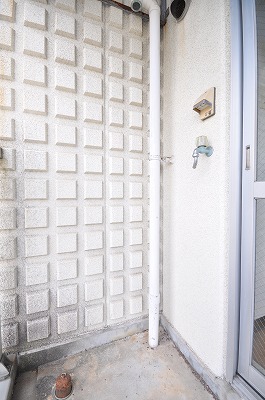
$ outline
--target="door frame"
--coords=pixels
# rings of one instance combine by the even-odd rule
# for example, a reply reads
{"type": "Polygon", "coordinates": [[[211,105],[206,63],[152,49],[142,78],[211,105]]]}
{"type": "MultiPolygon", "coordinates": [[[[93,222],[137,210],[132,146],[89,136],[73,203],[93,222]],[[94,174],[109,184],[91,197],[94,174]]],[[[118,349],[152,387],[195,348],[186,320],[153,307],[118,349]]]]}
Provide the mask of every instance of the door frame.
{"type": "Polygon", "coordinates": [[[231,71],[230,75],[231,79],[230,94],[230,160],[229,183],[229,244],[230,242],[229,253],[228,284],[227,337],[226,360],[226,380],[232,384],[237,372],[238,359],[239,337],[240,303],[241,259],[241,232],[242,192],[242,143],[243,121],[243,43],[242,16],[242,7],[241,0],[230,0],[230,17],[231,59],[231,71]]]}
{"type": "MultiPolygon", "coordinates": [[[[243,141],[244,109],[243,98],[247,95],[243,91],[244,78],[247,83],[248,81],[247,76],[253,76],[252,70],[245,67],[245,71],[243,71],[243,41],[247,46],[249,40],[253,40],[253,34],[250,39],[248,34],[244,36],[243,28],[244,16],[242,4],[248,0],[230,0],[231,24],[231,98],[230,143],[230,182],[229,186],[230,192],[229,204],[230,214],[229,222],[230,234],[229,265],[228,282],[228,314],[227,337],[226,378],[232,385],[249,399],[261,399],[258,393],[239,376],[237,374],[239,349],[240,311],[241,266],[241,259],[242,211],[242,189],[243,153],[243,141]]],[[[256,25],[255,16],[253,12],[252,21],[247,22],[251,24],[250,28],[255,36],[256,32],[253,32],[252,27],[256,25]]],[[[255,146],[251,145],[252,150],[251,159],[254,160],[253,153],[255,146]]],[[[256,53],[256,47],[252,51],[256,53]]],[[[256,167],[252,165],[252,171],[256,167]]]]}

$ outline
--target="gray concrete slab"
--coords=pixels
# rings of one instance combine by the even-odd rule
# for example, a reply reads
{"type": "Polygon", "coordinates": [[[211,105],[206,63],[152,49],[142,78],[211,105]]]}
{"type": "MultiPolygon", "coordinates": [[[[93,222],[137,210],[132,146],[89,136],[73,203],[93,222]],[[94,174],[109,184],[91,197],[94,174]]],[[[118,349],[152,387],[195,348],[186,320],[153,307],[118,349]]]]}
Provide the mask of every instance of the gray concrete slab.
{"type": "Polygon", "coordinates": [[[36,387],[36,397],[26,396],[14,397],[14,400],[36,399],[41,400],[53,400],[52,390],[56,377],[65,371],[71,374],[73,383],[73,392],[69,400],[159,400],[212,400],[213,396],[209,393],[178,352],[166,334],[162,333],[159,347],[153,350],[148,347],[148,333],[144,332],[118,341],[43,365],[38,368],[36,387]]]}

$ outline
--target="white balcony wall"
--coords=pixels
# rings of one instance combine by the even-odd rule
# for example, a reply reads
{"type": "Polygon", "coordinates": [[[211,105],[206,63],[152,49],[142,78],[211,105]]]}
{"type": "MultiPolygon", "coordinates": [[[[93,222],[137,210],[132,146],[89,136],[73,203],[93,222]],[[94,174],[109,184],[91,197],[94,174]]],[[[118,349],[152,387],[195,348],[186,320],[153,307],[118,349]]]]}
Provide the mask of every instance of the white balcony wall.
{"type": "Polygon", "coordinates": [[[216,376],[223,376],[225,369],[227,327],[227,289],[229,240],[228,213],[229,162],[230,76],[230,66],[229,1],[192,0],[187,14],[183,21],[179,23],[170,15],[164,33],[164,133],[163,152],[164,156],[175,155],[175,163],[163,167],[163,311],[165,316],[201,360],[216,376]],[[197,98],[211,87],[216,87],[216,115],[202,122],[193,108],[197,98]],[[197,169],[192,169],[192,153],[195,147],[196,136],[206,135],[215,151],[210,158],[200,154],[197,169]]]}

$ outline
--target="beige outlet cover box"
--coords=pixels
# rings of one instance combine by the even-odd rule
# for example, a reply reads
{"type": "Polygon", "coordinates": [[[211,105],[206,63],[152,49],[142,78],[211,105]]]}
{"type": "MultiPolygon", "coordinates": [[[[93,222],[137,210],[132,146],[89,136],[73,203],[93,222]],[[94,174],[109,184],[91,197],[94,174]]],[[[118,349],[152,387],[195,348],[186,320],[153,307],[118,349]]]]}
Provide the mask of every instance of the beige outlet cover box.
{"type": "Polygon", "coordinates": [[[214,115],[215,115],[215,87],[213,87],[209,89],[199,97],[196,101],[195,105],[193,106],[193,110],[199,113],[200,115],[201,120],[204,120],[214,115]]]}

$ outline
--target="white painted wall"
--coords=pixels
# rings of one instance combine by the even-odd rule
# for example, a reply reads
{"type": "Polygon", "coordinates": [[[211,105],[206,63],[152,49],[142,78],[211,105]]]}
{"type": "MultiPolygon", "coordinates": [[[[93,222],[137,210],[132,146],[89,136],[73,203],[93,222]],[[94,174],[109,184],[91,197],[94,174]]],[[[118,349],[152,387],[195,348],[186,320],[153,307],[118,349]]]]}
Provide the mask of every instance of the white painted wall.
{"type": "Polygon", "coordinates": [[[230,61],[229,24],[229,0],[221,1],[192,0],[188,13],[182,22],[176,23],[171,14],[164,29],[164,131],[163,156],[174,154],[176,163],[164,167],[163,181],[163,312],[166,317],[200,359],[218,376],[223,376],[225,368],[227,319],[228,232],[229,126],[229,65],[230,61]],[[203,122],[192,109],[197,98],[211,86],[216,86],[216,115],[203,122]],[[195,147],[195,138],[201,135],[207,135],[215,152],[210,159],[200,155],[197,170],[192,169],[192,153],[195,147]]]}

